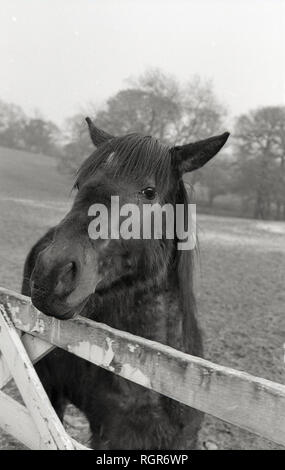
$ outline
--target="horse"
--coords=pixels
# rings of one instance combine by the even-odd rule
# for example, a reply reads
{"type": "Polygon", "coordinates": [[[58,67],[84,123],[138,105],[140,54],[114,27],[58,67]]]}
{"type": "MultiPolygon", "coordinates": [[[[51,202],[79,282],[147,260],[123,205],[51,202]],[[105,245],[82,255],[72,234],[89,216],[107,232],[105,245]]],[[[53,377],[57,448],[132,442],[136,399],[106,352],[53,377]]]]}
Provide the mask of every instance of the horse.
{"type": "MultiPolygon", "coordinates": [[[[114,328],[165,344],[195,356],[203,356],[202,338],[197,320],[193,282],[194,250],[178,250],[178,238],[168,239],[164,232],[161,238],[138,239],[119,236],[107,239],[91,238],[88,231],[90,221],[89,208],[95,203],[110,207],[111,196],[119,196],[120,203],[137,205],[141,209],[147,204],[183,204],[186,213],[189,200],[182,176],[203,166],[219,151],[228,139],[229,132],[193,143],[171,147],[163,144],[153,137],[134,133],[117,137],[97,128],[90,118],[86,119],[95,149],[78,170],[74,187],[76,193],[71,209],[59,224],[49,230],[32,248],[25,262],[22,293],[31,297],[33,305],[45,314],[64,320],[80,315],[106,324],[114,328]]],[[[36,364],[36,371],[59,418],[63,420],[66,404],[71,403],[84,413],[89,423],[91,432],[90,444],[93,449],[154,449],[195,449],[203,417],[203,413],[134,383],[60,349],[56,348],[36,364]]]]}

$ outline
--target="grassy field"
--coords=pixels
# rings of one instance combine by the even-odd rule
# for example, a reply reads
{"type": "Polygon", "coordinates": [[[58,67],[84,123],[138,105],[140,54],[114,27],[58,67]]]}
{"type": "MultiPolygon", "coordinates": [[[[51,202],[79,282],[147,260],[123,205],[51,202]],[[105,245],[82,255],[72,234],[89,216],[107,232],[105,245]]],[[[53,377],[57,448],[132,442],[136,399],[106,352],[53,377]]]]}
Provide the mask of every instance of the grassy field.
{"type": "MultiPolygon", "coordinates": [[[[285,383],[285,367],[283,359],[283,344],[285,340],[285,293],[284,289],[285,271],[285,223],[269,222],[198,215],[197,221],[199,230],[200,252],[197,259],[196,286],[200,322],[204,333],[205,355],[207,359],[279,382],[285,383]]],[[[49,227],[59,221],[66,212],[71,202],[70,191],[72,183],[57,173],[54,161],[50,158],[0,148],[0,286],[20,291],[23,264],[29,248],[49,227]]],[[[201,448],[204,441],[215,443],[219,449],[273,449],[279,446],[211,417],[207,417],[200,435],[201,448]]],[[[69,433],[85,442],[88,438],[88,428],[82,416],[71,407],[66,420],[69,433]]],[[[21,447],[15,440],[0,432],[0,449],[16,449],[21,447]]],[[[9,385],[10,394],[15,395],[15,388],[9,385]]]]}

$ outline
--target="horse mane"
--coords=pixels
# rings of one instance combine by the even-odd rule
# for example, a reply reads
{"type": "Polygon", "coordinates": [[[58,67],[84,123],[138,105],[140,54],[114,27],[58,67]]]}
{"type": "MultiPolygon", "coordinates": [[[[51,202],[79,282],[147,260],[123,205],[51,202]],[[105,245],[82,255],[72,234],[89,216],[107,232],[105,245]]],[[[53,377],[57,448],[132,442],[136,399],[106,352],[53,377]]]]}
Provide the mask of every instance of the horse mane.
{"type": "MultiPolygon", "coordinates": [[[[179,292],[180,307],[183,313],[183,330],[185,346],[187,345],[187,350],[190,354],[194,354],[202,357],[203,355],[202,336],[197,322],[196,315],[197,311],[196,306],[196,302],[194,292],[194,278],[193,280],[195,256],[197,255],[197,244],[194,250],[176,250],[177,256],[177,272],[179,292]]],[[[179,186],[176,203],[184,204],[185,210],[185,219],[187,224],[188,211],[186,210],[187,206],[190,202],[190,196],[186,189],[183,181],[181,179],[179,186]]]]}

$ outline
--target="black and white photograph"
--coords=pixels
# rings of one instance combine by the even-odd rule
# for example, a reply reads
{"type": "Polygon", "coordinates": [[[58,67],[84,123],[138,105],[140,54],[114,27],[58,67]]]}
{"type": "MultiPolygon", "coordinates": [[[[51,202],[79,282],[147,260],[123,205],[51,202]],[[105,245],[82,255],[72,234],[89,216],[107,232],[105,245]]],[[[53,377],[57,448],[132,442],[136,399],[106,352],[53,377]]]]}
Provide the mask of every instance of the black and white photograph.
{"type": "Polygon", "coordinates": [[[92,463],[125,467],[135,464],[188,465],[208,454],[202,451],[285,450],[285,0],[0,0],[0,451],[45,450],[95,451],[92,463]]]}

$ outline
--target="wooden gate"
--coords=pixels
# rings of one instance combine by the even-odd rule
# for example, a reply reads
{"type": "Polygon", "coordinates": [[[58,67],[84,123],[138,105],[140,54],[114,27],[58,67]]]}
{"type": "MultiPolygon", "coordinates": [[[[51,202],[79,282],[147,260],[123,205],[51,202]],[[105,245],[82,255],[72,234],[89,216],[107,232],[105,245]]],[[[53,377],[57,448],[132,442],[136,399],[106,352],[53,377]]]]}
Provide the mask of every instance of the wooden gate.
{"type": "Polygon", "coordinates": [[[136,336],[81,317],[67,321],[61,321],[44,315],[33,306],[29,298],[15,292],[0,288],[0,424],[2,428],[30,448],[35,449],[88,449],[69,437],[51,405],[47,396],[32,365],[55,347],[59,347],[92,363],[129,380],[173,399],[285,446],[285,386],[181,352],[165,345],[136,336]],[[26,406],[22,405],[1,391],[11,378],[14,378],[26,406]]]}

